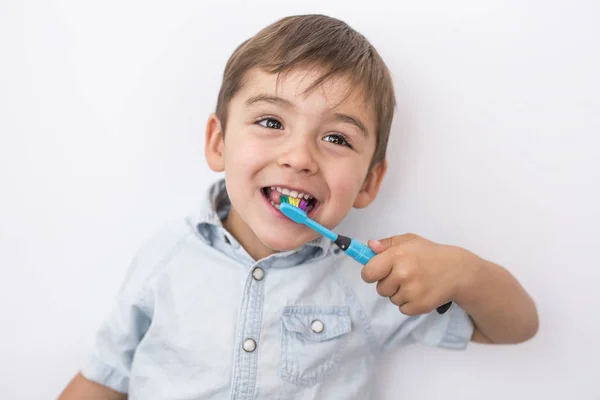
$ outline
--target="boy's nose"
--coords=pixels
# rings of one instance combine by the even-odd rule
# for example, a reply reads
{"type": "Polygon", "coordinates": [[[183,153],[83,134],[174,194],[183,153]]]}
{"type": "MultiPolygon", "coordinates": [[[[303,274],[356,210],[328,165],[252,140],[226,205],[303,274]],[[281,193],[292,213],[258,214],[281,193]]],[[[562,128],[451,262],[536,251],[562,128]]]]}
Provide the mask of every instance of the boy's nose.
{"type": "Polygon", "coordinates": [[[307,141],[296,140],[292,145],[287,147],[278,157],[278,164],[283,167],[293,169],[295,172],[304,173],[311,175],[318,171],[318,165],[313,155],[313,150],[307,141]]]}

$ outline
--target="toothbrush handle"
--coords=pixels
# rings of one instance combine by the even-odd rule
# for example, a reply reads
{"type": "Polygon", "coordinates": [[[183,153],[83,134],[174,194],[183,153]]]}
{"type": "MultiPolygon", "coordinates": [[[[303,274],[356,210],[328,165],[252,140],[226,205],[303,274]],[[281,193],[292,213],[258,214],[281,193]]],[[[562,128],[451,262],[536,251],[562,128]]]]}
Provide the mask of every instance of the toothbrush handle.
{"type": "Polygon", "coordinates": [[[353,258],[360,263],[364,265],[372,258],[375,256],[375,253],[366,245],[356,240],[350,239],[350,243],[347,249],[344,250],[346,254],[353,258]]]}
{"type": "MultiPolygon", "coordinates": [[[[363,265],[365,265],[375,254],[368,246],[356,240],[342,236],[343,235],[339,235],[335,243],[337,245],[348,255],[363,265]]],[[[449,309],[453,302],[449,302],[439,307],[436,309],[439,314],[443,314],[449,309]]]]}

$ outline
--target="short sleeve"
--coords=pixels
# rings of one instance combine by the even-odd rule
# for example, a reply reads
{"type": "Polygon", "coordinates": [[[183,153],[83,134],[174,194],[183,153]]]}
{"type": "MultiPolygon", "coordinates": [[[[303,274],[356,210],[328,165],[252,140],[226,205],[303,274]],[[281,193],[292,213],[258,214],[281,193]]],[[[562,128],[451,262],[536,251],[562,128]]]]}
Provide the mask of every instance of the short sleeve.
{"type": "Polygon", "coordinates": [[[427,314],[416,316],[407,316],[401,313],[398,308],[386,298],[379,297],[370,308],[371,314],[370,322],[373,333],[382,351],[391,348],[414,343],[435,347],[458,350],[464,350],[470,341],[473,331],[473,324],[467,313],[454,302],[445,313],[440,314],[435,310],[427,314]]]}
{"type": "Polygon", "coordinates": [[[122,393],[127,393],[129,385],[129,379],[134,354],[139,343],[144,336],[150,325],[153,311],[152,297],[149,282],[168,262],[178,246],[183,240],[182,236],[170,229],[161,232],[146,243],[138,252],[132,263],[118,293],[112,309],[107,318],[101,325],[95,336],[93,343],[80,373],[88,379],[122,393]]]}
{"type": "Polygon", "coordinates": [[[472,336],[474,328],[472,321],[466,312],[455,303],[443,314],[440,314],[436,311],[421,317],[419,322],[410,335],[413,340],[419,343],[430,346],[458,350],[464,350],[467,346],[472,336]]]}
{"type": "Polygon", "coordinates": [[[386,299],[377,299],[377,306],[372,309],[371,320],[371,329],[382,351],[391,348],[414,343],[435,347],[458,350],[464,350],[470,341],[473,331],[473,324],[467,313],[454,302],[445,313],[439,314],[435,309],[432,313],[416,316],[407,316],[401,313],[398,308],[386,299]]]}

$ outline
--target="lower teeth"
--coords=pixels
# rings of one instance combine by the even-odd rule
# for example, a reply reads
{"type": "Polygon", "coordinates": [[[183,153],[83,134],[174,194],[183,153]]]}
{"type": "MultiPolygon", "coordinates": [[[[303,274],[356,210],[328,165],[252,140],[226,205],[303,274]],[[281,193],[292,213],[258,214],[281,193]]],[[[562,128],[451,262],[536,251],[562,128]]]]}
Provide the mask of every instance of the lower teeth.
{"type": "Polygon", "coordinates": [[[277,204],[276,204],[272,201],[271,200],[271,204],[278,209],[280,209],[280,206],[277,204]]]}

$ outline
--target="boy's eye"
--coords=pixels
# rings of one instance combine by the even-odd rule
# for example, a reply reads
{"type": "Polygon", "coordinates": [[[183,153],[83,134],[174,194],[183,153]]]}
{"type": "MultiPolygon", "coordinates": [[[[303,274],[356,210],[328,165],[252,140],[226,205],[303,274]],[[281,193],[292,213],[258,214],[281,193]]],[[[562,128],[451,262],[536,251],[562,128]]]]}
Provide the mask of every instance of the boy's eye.
{"type": "Polygon", "coordinates": [[[258,123],[258,124],[266,128],[273,129],[283,129],[283,125],[277,119],[271,118],[264,118],[256,122],[258,123]]]}
{"type": "Polygon", "coordinates": [[[346,146],[350,148],[352,148],[348,141],[343,135],[339,134],[330,134],[326,136],[325,136],[323,140],[339,145],[346,146]]]}

